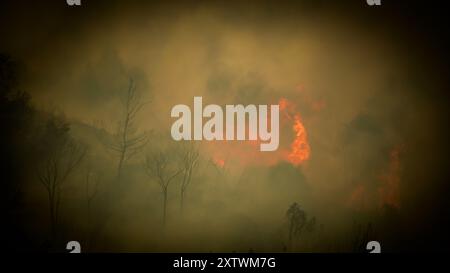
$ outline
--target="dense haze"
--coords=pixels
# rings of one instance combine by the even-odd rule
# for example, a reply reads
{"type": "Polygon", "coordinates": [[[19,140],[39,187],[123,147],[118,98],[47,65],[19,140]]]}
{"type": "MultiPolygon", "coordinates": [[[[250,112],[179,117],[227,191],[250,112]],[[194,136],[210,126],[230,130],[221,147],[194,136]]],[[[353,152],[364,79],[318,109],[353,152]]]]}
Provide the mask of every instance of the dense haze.
{"type": "Polygon", "coordinates": [[[214,2],[148,3],[136,1],[84,1],[81,7],[67,7],[65,1],[39,2],[15,1],[1,4],[2,118],[7,127],[2,142],[4,172],[8,174],[4,203],[11,225],[3,232],[14,232],[7,242],[19,250],[62,251],[68,240],[79,240],[87,251],[222,251],[319,252],[364,251],[366,241],[378,240],[386,251],[416,250],[420,251],[446,248],[448,220],[448,152],[447,67],[439,16],[433,16],[425,9],[418,15],[415,10],[390,6],[371,10],[362,0],[339,6],[331,1],[261,2],[236,2],[228,5],[214,2]],[[280,148],[274,152],[259,152],[259,146],[249,142],[225,141],[182,143],[172,141],[170,109],[177,104],[193,105],[193,96],[203,96],[203,104],[280,104],[280,148]],[[130,136],[142,137],[131,157],[120,163],[120,154],[114,151],[125,121],[124,106],[131,78],[134,85],[139,109],[134,117],[130,136]],[[49,208],[49,192],[42,181],[42,174],[54,167],[62,172],[79,157],[58,192],[57,223],[52,223],[49,208]],[[187,151],[198,151],[199,155],[181,205],[182,161],[187,151]],[[167,187],[167,212],[163,222],[164,191],[152,171],[157,157],[168,161],[165,171],[168,177],[176,174],[167,187]],[[305,227],[293,235],[288,210],[296,202],[306,214],[305,227]],[[309,147],[295,153],[297,139],[309,147]],[[56,165],[48,164],[55,155],[60,156],[56,165]]]}

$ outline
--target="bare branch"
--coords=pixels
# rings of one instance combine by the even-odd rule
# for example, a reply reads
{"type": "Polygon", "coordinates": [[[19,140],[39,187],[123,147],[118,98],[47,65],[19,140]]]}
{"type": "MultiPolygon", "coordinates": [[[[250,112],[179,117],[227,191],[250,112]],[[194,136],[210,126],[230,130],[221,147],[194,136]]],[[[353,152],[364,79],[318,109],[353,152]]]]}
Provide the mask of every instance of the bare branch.
{"type": "Polygon", "coordinates": [[[139,95],[136,90],[136,85],[133,79],[131,77],[129,80],[128,88],[122,101],[123,108],[123,119],[119,126],[117,133],[113,142],[107,145],[107,147],[117,153],[119,158],[118,159],[117,174],[119,178],[124,163],[141,151],[148,141],[148,136],[146,132],[138,134],[136,129],[134,127],[136,116],[146,103],[142,103],[139,95]]]}

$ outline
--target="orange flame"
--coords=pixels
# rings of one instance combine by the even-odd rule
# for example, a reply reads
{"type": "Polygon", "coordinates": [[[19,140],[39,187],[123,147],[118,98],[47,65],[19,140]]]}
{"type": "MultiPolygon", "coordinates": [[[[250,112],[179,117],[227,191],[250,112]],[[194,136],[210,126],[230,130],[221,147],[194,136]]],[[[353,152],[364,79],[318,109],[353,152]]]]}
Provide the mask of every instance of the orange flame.
{"type": "Polygon", "coordinates": [[[288,156],[288,161],[297,166],[308,159],[310,155],[310,148],[309,144],[307,140],[307,136],[305,128],[301,121],[300,115],[296,114],[294,118],[294,122],[293,129],[296,135],[294,140],[291,145],[291,150],[288,156]]]}
{"type": "Polygon", "coordinates": [[[289,142],[281,143],[277,151],[269,152],[260,152],[259,147],[261,143],[261,139],[255,140],[250,140],[242,142],[226,141],[208,142],[207,145],[209,152],[212,153],[212,162],[219,168],[231,168],[252,165],[267,166],[271,166],[275,165],[281,161],[285,161],[295,166],[298,166],[308,160],[311,153],[306,130],[296,106],[284,97],[279,100],[280,116],[280,131],[284,130],[286,134],[288,130],[292,132],[290,136],[285,140],[290,139],[289,142]],[[233,160],[223,160],[228,158],[233,158],[233,160]]]}
{"type": "Polygon", "coordinates": [[[292,128],[295,133],[295,138],[290,147],[290,151],[288,152],[286,160],[292,164],[297,166],[309,159],[310,155],[310,147],[308,142],[306,130],[302,122],[300,114],[296,110],[294,104],[290,102],[285,98],[280,98],[279,103],[280,109],[284,115],[289,120],[293,120],[294,124],[293,124],[292,128]]]}

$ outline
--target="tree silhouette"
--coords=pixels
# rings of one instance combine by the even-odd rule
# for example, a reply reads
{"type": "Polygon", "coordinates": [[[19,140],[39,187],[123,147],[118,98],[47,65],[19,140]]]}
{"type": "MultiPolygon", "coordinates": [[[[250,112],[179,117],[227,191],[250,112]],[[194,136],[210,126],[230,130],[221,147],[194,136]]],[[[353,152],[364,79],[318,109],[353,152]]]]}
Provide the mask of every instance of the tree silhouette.
{"type": "Polygon", "coordinates": [[[147,156],[146,159],[145,166],[146,172],[151,178],[155,178],[157,182],[161,189],[163,197],[163,225],[165,225],[166,221],[167,196],[169,184],[178,175],[183,171],[183,168],[176,164],[175,160],[170,159],[168,155],[169,153],[164,153],[160,151],[147,156]]]}
{"type": "Polygon", "coordinates": [[[136,115],[146,103],[142,102],[141,98],[136,91],[136,86],[132,78],[130,78],[128,88],[125,96],[122,100],[123,110],[123,119],[120,121],[118,129],[113,142],[108,145],[110,149],[117,153],[118,157],[117,170],[117,177],[120,178],[124,163],[141,150],[147,144],[148,140],[147,133],[138,133],[135,123],[136,115]]]}
{"type": "Polygon", "coordinates": [[[26,181],[24,174],[29,162],[34,162],[34,151],[36,147],[34,138],[37,127],[35,123],[36,115],[35,109],[30,104],[30,95],[20,89],[19,81],[21,77],[20,70],[20,64],[11,58],[9,55],[0,53],[0,121],[1,125],[0,142],[0,170],[2,177],[0,180],[1,187],[0,196],[0,208],[3,213],[2,224],[0,228],[0,233],[9,235],[3,237],[2,244],[6,249],[22,249],[27,243],[24,229],[21,221],[17,221],[20,217],[20,213],[24,205],[25,194],[23,194],[26,181]]]}
{"type": "Polygon", "coordinates": [[[199,154],[198,147],[192,144],[188,144],[183,147],[182,154],[182,172],[183,174],[181,182],[180,197],[180,209],[183,213],[185,194],[187,189],[191,181],[193,172],[198,165],[199,158],[199,154]]]}
{"type": "Polygon", "coordinates": [[[286,217],[288,218],[288,237],[289,245],[292,249],[293,242],[295,238],[299,238],[304,231],[312,232],[315,228],[316,222],[315,216],[308,221],[306,212],[302,209],[298,203],[294,202],[289,208],[286,213],[286,217]]]}
{"type": "Polygon", "coordinates": [[[51,231],[53,238],[57,235],[57,231],[59,216],[59,212],[63,187],[69,176],[82,160],[85,154],[86,149],[75,143],[68,134],[70,127],[66,122],[58,118],[52,117],[47,124],[45,138],[46,141],[52,144],[46,145],[48,154],[38,169],[38,177],[40,181],[45,188],[47,192],[49,203],[49,207],[51,231]]]}

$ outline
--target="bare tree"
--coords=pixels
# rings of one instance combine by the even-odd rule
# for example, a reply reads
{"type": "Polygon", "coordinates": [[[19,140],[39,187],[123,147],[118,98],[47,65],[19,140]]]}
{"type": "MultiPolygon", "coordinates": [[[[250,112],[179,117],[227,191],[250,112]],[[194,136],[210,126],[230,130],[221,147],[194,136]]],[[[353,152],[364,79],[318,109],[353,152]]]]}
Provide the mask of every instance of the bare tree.
{"type": "Polygon", "coordinates": [[[180,196],[180,209],[183,213],[184,203],[184,199],[186,191],[191,181],[193,172],[198,165],[199,158],[199,154],[198,147],[192,144],[187,144],[189,145],[184,146],[182,152],[181,163],[183,176],[181,181],[180,196]]]}
{"type": "Polygon", "coordinates": [[[120,178],[124,163],[141,150],[147,144],[148,140],[147,133],[138,133],[135,123],[136,115],[146,103],[142,102],[141,98],[136,91],[136,86],[132,78],[130,78],[128,88],[125,96],[122,101],[124,111],[123,116],[113,142],[109,144],[109,148],[116,152],[118,154],[117,177],[120,178]]]}
{"type": "Polygon", "coordinates": [[[56,138],[57,142],[54,147],[51,148],[47,157],[41,166],[38,170],[38,176],[40,181],[44,186],[48,195],[51,226],[52,235],[55,236],[57,232],[60,205],[63,186],[69,176],[79,164],[85,155],[86,149],[77,144],[71,139],[63,135],[68,129],[66,128],[67,124],[60,124],[58,128],[59,132],[56,138]]]}
{"type": "Polygon", "coordinates": [[[156,152],[151,155],[146,157],[145,168],[147,173],[151,178],[155,178],[162,191],[163,197],[163,225],[165,225],[166,221],[167,195],[170,182],[178,175],[184,170],[181,168],[174,161],[169,159],[168,153],[156,152]]]}

